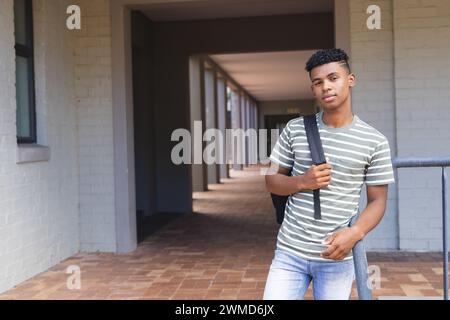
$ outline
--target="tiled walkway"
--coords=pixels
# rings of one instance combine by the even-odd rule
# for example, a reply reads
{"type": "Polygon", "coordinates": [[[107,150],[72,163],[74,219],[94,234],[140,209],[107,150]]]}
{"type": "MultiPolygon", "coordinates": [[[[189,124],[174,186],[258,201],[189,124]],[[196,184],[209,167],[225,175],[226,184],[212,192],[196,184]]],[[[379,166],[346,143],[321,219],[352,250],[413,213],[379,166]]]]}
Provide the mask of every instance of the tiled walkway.
{"type": "MultiPolygon", "coordinates": [[[[194,194],[194,204],[195,214],[182,217],[168,224],[152,235],[131,254],[80,253],[2,295],[0,299],[261,299],[268,271],[273,254],[277,230],[270,198],[265,191],[263,179],[255,168],[249,168],[242,172],[232,172],[232,178],[224,180],[222,184],[211,186],[212,191],[194,194]],[[68,290],[66,269],[73,264],[81,268],[81,290],[68,290]]],[[[370,253],[369,264],[379,266],[381,273],[381,288],[374,291],[374,296],[436,296],[442,294],[442,272],[439,254],[433,253],[370,253]]],[[[311,290],[306,297],[311,299],[311,290]]]]}

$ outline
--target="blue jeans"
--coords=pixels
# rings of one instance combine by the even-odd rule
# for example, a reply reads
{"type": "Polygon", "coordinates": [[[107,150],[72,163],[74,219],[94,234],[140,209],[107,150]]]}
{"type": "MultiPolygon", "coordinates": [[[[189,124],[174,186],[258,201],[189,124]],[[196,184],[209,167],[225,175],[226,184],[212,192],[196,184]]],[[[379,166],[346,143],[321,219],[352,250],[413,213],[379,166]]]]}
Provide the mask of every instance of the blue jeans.
{"type": "Polygon", "coordinates": [[[264,296],[264,300],[302,300],[312,280],[313,286],[313,291],[314,299],[319,300],[349,300],[351,295],[352,284],[355,277],[353,260],[342,261],[320,262],[306,260],[284,250],[277,249],[271,266],[265,288],[264,296]]]}

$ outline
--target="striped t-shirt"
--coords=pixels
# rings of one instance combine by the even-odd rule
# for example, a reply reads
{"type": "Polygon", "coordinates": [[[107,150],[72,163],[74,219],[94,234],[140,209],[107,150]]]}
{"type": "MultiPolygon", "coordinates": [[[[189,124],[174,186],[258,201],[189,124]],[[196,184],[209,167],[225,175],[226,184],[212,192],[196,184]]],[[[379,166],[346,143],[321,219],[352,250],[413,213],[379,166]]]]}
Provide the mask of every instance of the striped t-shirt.
{"type": "MultiPolygon", "coordinates": [[[[309,190],[298,192],[289,196],[286,207],[284,220],[280,228],[277,239],[277,248],[288,251],[308,260],[323,261],[333,261],[321,257],[320,253],[328,247],[322,243],[330,233],[335,232],[348,226],[352,217],[358,213],[361,190],[364,182],[368,185],[383,185],[395,182],[391,160],[389,144],[385,136],[355,115],[351,124],[344,127],[336,128],[328,127],[323,121],[323,110],[316,117],[320,135],[325,155],[332,166],[331,181],[327,187],[320,189],[321,209],[322,219],[317,221],[314,217],[314,211],[313,192],[309,190]]],[[[290,121],[283,130],[270,156],[270,160],[292,171],[292,176],[303,175],[313,164],[310,153],[303,121],[303,116],[290,121]]],[[[352,252],[344,260],[352,259],[352,252]]]]}

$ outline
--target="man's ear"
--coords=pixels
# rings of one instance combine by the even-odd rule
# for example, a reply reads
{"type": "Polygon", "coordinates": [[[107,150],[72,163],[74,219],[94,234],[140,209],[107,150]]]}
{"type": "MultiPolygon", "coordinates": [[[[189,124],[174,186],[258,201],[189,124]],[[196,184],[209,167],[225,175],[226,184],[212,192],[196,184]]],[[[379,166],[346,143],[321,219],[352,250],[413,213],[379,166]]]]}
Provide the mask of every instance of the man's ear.
{"type": "Polygon", "coordinates": [[[348,76],[349,85],[352,89],[356,84],[356,75],[354,73],[350,73],[348,76]]]}

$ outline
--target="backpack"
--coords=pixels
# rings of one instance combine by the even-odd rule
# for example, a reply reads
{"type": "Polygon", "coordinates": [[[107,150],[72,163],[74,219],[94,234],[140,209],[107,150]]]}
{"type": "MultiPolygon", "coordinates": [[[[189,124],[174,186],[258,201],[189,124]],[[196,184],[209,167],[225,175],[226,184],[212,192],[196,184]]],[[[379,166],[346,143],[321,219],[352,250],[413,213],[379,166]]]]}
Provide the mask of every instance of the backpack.
{"type": "MultiPolygon", "coordinates": [[[[316,120],[316,114],[304,116],[304,121],[305,129],[313,163],[316,165],[320,165],[327,162],[326,161],[321,142],[316,120]]],[[[271,193],[272,202],[274,206],[276,214],[276,219],[279,224],[283,222],[286,204],[289,196],[282,196],[271,193]]],[[[320,196],[320,190],[313,190],[314,198],[315,218],[319,220],[321,219],[320,196]]],[[[289,175],[293,172],[291,171],[289,175]]]]}

